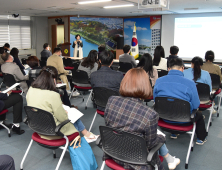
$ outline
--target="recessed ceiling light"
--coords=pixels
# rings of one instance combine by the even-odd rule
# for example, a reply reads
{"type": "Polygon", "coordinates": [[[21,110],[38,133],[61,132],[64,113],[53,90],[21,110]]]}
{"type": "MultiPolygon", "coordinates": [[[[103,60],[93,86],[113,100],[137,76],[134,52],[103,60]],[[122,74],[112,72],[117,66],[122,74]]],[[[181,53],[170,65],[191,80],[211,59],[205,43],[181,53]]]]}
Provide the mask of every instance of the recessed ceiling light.
{"type": "Polygon", "coordinates": [[[78,2],[78,4],[86,4],[95,3],[104,2],[113,1],[111,0],[93,0],[91,1],[86,1],[78,2]]]}
{"type": "Polygon", "coordinates": [[[131,7],[135,5],[133,4],[126,4],[124,5],[109,6],[105,6],[102,8],[113,8],[126,7],[131,7]]]}

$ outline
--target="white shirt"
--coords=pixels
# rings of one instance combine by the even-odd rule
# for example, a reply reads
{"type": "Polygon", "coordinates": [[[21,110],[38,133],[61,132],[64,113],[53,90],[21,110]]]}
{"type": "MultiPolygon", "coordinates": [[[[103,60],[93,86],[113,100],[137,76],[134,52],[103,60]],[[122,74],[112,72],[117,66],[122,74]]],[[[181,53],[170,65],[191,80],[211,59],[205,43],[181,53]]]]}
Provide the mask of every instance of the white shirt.
{"type": "Polygon", "coordinates": [[[165,71],[169,70],[167,68],[167,59],[161,57],[161,59],[158,66],[153,66],[153,68],[155,68],[159,70],[159,69],[163,70],[167,70],[165,71]]]}

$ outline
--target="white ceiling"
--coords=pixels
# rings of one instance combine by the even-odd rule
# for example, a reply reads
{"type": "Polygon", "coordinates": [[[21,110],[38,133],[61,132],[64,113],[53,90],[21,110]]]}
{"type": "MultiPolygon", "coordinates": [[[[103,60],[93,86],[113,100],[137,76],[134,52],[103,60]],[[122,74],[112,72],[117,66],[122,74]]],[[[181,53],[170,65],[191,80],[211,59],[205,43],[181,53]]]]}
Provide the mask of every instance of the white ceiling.
{"type": "Polygon", "coordinates": [[[109,16],[116,16],[125,17],[129,16],[150,15],[156,14],[187,13],[196,13],[217,12],[222,12],[222,0],[170,0],[170,9],[166,11],[150,11],[138,10],[138,0],[113,0],[110,2],[97,3],[84,5],[78,5],[77,2],[86,0],[8,0],[1,3],[0,8],[0,15],[18,13],[23,16],[51,16],[74,15],[86,15],[109,16]],[[135,6],[131,7],[124,8],[108,9],[103,9],[102,6],[116,5],[127,4],[129,3],[134,3],[135,6]],[[196,10],[184,10],[184,8],[199,8],[196,10]]]}

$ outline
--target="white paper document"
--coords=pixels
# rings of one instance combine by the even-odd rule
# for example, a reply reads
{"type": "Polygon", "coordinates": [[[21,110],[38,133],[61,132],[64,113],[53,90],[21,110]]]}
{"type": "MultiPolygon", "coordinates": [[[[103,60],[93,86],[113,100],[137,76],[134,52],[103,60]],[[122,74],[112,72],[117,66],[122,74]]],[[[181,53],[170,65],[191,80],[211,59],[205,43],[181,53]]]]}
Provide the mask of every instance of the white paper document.
{"type": "Polygon", "coordinates": [[[158,129],[157,130],[157,134],[160,135],[164,136],[165,138],[166,135],[158,129]]]}
{"type": "Polygon", "coordinates": [[[2,93],[6,93],[11,90],[12,90],[20,84],[21,83],[16,83],[7,89],[1,92],[2,93]]]}
{"type": "MultiPolygon", "coordinates": [[[[66,85],[65,83],[59,83],[61,84],[56,84],[56,87],[59,88],[63,86],[67,86],[66,85]]],[[[68,107],[68,106],[67,105],[67,107],[68,107]]]]}
{"type": "Polygon", "coordinates": [[[68,113],[67,112],[69,120],[73,123],[74,123],[84,115],[84,114],[80,112],[80,111],[75,108],[70,108],[69,106],[63,105],[64,111],[65,109],[68,113]]]}

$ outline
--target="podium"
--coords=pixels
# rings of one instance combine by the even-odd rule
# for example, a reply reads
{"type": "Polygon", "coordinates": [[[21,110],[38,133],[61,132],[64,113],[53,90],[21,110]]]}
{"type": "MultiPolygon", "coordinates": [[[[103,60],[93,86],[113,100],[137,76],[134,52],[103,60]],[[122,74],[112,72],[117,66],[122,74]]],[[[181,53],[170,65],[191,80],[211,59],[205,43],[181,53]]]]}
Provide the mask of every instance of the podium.
{"type": "Polygon", "coordinates": [[[59,45],[62,50],[62,56],[70,56],[70,47],[71,43],[67,42],[66,42],[62,44],[59,44],[59,45]]]}
{"type": "Polygon", "coordinates": [[[116,49],[116,59],[120,60],[119,59],[119,56],[123,54],[124,54],[123,49],[116,49]]]}

